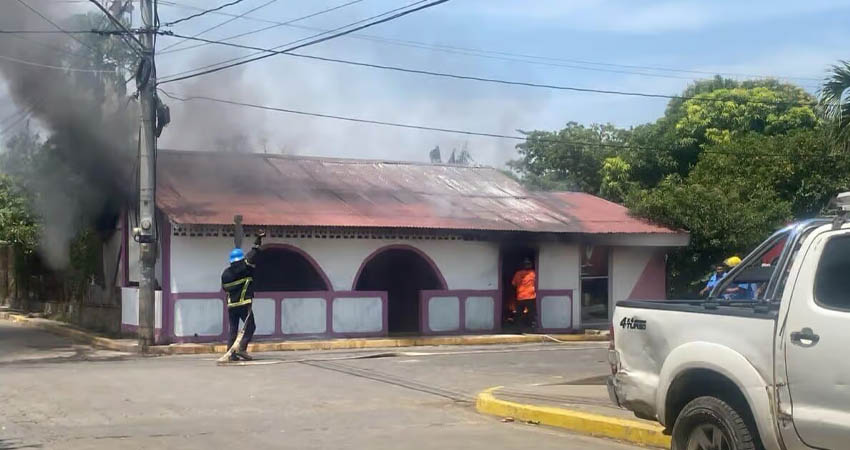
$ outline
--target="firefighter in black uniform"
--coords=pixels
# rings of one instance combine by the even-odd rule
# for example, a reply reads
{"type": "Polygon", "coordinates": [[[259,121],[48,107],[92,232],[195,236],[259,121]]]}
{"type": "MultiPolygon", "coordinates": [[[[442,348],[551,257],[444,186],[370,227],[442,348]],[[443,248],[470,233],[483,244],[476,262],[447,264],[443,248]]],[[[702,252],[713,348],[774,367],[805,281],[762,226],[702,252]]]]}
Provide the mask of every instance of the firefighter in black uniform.
{"type": "Polygon", "coordinates": [[[252,248],[246,256],[240,248],[233,249],[230,254],[230,266],[224,270],[221,276],[222,288],[227,292],[227,298],[229,322],[229,329],[228,350],[232,347],[237,337],[240,320],[245,322],[245,333],[238,349],[234,349],[230,359],[235,360],[239,359],[248,360],[253,359],[246,352],[248,344],[253,336],[256,328],[252,308],[252,302],[254,294],[253,277],[255,266],[255,259],[265,233],[260,230],[252,248]]]}

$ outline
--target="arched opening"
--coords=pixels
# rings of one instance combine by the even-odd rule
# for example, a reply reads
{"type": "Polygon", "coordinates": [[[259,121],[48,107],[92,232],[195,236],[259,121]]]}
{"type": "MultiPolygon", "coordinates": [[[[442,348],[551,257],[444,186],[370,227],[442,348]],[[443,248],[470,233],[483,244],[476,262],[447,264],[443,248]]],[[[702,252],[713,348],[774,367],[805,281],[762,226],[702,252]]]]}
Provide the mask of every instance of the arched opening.
{"type": "Polygon", "coordinates": [[[420,323],[420,291],[425,290],[433,290],[446,289],[445,281],[431,260],[415,248],[398,246],[380,250],[368,258],[364,263],[355,282],[355,290],[364,291],[386,291],[388,295],[388,331],[392,333],[418,332],[420,323]]]}
{"type": "Polygon", "coordinates": [[[329,291],[330,287],[325,276],[321,270],[310,257],[297,248],[288,246],[269,246],[262,249],[255,258],[256,268],[254,274],[255,291],[260,292],[301,291],[329,291]]]}

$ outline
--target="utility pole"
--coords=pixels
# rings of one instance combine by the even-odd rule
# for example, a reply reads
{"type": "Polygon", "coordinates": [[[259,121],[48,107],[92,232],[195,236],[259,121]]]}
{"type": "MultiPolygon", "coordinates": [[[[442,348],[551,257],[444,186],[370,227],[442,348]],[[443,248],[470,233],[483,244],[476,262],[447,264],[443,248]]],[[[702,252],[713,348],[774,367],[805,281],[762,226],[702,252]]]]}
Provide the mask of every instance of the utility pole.
{"type": "Polygon", "coordinates": [[[156,137],[155,133],[156,119],[156,73],[154,57],[154,36],[155,30],[153,6],[154,0],[140,0],[142,55],[141,66],[136,80],[141,108],[141,143],[139,167],[139,229],[135,230],[140,246],[140,257],[141,275],[139,285],[139,321],[138,336],[140,349],[144,352],[154,344],[155,326],[155,265],[157,258],[157,239],[155,223],[156,208],[155,203],[156,137]]]}

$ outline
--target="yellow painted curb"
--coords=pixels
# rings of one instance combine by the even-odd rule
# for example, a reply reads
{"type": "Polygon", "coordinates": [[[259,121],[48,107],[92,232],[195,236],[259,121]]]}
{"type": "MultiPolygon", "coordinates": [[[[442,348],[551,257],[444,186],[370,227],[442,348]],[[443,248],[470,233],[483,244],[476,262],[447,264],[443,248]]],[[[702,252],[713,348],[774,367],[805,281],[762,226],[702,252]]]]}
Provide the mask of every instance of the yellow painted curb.
{"type": "Polygon", "coordinates": [[[476,401],[476,409],[480,413],[502,417],[510,417],[522,421],[528,421],[565,429],[582,434],[615,439],[641,445],[666,448],[670,448],[671,441],[669,436],[663,434],[664,427],[637,421],[615,418],[601,415],[546,406],[540,406],[516,403],[498,399],[494,394],[501,386],[485,390],[478,395],[476,401]]]}
{"type": "MultiPolygon", "coordinates": [[[[251,352],[293,351],[308,350],[340,350],[450,345],[486,345],[536,343],[548,341],[545,335],[533,335],[512,334],[510,335],[484,335],[434,336],[399,338],[357,338],[322,340],[307,340],[260,342],[251,343],[247,349],[251,352]]],[[[0,319],[6,319],[27,326],[38,328],[101,348],[105,349],[129,352],[138,352],[138,344],[125,342],[96,335],[70,326],[64,323],[45,319],[32,319],[20,314],[2,313],[0,319]]],[[[215,343],[197,344],[184,344],[159,345],[148,348],[148,353],[154,355],[178,355],[224,353],[226,349],[224,344],[215,343]]],[[[610,337],[602,335],[567,334],[548,335],[548,340],[554,339],[561,342],[593,342],[608,341],[610,337]]]]}

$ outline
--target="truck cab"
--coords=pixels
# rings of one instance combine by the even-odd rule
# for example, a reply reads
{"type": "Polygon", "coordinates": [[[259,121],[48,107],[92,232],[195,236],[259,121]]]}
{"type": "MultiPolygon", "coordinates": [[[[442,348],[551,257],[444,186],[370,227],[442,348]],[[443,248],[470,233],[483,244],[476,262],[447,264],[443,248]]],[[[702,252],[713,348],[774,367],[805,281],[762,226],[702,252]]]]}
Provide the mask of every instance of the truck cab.
{"type": "MultiPolygon", "coordinates": [[[[613,374],[608,383],[612,400],[641,417],[657,420],[671,432],[674,450],[809,449],[850,449],[850,359],[846,358],[850,340],[850,226],[843,217],[806,220],[780,230],[752,252],[715,287],[707,301],[627,301],[618,303],[614,312],[612,349],[609,354],[613,374]],[[751,298],[725,299],[723,294],[735,286],[746,286],[751,298]]],[[[843,210],[850,211],[850,194],[844,194],[838,198],[843,210]]]]}

